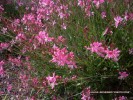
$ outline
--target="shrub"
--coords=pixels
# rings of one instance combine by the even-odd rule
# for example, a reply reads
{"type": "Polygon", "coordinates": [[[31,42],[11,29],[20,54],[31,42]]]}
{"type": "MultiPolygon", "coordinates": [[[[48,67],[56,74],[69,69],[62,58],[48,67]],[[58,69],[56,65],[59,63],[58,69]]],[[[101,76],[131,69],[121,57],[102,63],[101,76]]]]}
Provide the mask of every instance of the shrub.
{"type": "Polygon", "coordinates": [[[33,0],[25,2],[18,0],[12,3],[12,1],[0,6],[0,26],[1,30],[0,39],[0,86],[0,94],[2,99],[37,100],[35,99],[43,100],[70,100],[94,100],[94,98],[97,100],[105,100],[114,98],[114,100],[126,100],[132,93],[127,95],[123,94],[119,95],[113,94],[106,95],[102,94],[93,94],[92,91],[129,91],[133,88],[132,83],[132,79],[133,55],[132,51],[133,45],[132,41],[133,39],[132,33],[133,17],[133,12],[131,6],[133,4],[131,0],[121,0],[117,1],[113,0],[48,0],[33,0]]]}

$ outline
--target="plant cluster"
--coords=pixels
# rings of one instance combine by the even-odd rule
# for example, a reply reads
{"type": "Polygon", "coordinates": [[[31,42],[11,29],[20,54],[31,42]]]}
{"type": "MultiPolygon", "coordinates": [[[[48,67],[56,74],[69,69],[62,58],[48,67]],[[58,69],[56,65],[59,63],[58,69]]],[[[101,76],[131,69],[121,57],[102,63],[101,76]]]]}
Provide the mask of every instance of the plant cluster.
{"type": "Polygon", "coordinates": [[[28,1],[20,0],[8,0],[6,4],[1,4],[0,7],[0,98],[4,100],[74,100],[128,100],[132,93],[126,94],[110,94],[106,95],[102,94],[93,94],[92,91],[132,91],[133,87],[133,40],[133,8],[132,10],[133,0],[26,0],[28,1]]]}

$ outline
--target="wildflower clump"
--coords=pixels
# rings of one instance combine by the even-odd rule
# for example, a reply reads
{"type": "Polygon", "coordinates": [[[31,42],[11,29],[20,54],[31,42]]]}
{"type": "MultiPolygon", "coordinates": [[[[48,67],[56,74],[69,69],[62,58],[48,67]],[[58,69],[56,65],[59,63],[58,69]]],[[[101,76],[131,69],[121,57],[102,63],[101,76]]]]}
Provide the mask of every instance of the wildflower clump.
{"type": "Polygon", "coordinates": [[[133,64],[133,35],[132,33],[133,19],[132,0],[0,0],[0,100],[44,100],[110,100],[127,100],[131,97],[127,97],[132,93],[126,94],[111,94],[105,95],[96,91],[128,91],[132,90],[133,76],[132,68],[133,64]]]}

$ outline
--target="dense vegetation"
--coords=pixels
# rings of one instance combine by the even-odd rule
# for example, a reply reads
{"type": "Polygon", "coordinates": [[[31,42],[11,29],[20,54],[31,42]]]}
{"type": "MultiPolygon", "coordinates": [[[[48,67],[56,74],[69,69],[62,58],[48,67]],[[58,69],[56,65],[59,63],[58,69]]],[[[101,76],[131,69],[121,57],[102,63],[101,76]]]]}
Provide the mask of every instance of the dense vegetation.
{"type": "Polygon", "coordinates": [[[10,0],[5,3],[1,3],[0,8],[0,96],[2,100],[95,100],[129,100],[132,95],[133,85],[133,15],[133,0],[29,0],[25,2],[24,0],[10,0]],[[96,91],[130,91],[130,93],[120,94],[122,93],[114,94],[116,93],[108,94],[99,94],[91,93],[96,91]]]}

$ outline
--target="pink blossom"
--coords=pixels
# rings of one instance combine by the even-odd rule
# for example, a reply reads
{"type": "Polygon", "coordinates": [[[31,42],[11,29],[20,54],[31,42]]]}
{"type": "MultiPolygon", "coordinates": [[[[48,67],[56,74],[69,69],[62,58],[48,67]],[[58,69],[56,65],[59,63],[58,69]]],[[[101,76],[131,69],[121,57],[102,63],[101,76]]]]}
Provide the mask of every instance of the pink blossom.
{"type": "Polygon", "coordinates": [[[25,14],[22,19],[21,21],[25,24],[35,23],[36,22],[35,17],[35,15],[31,13],[29,14],[25,14]]]}
{"type": "Polygon", "coordinates": [[[94,15],[94,12],[91,12],[91,0],[85,0],[87,1],[83,0],[78,0],[78,6],[79,6],[83,9],[86,14],[86,15],[90,17],[90,16],[94,15]]]}
{"type": "Polygon", "coordinates": [[[16,40],[22,42],[20,41],[26,40],[26,38],[24,34],[25,33],[20,33],[16,36],[15,40],[16,38],[16,40]]]}
{"type": "Polygon", "coordinates": [[[24,81],[28,80],[28,76],[26,74],[22,74],[22,72],[19,77],[22,81],[24,81]]]}
{"type": "Polygon", "coordinates": [[[98,42],[94,42],[90,44],[90,47],[85,46],[86,49],[92,51],[90,52],[95,53],[102,57],[106,58],[107,59],[112,59],[114,61],[118,61],[118,58],[120,54],[120,50],[117,49],[117,48],[113,50],[106,49],[106,48],[102,46],[102,43],[98,42]]]}
{"type": "Polygon", "coordinates": [[[58,14],[61,20],[62,19],[66,16],[65,15],[63,12],[61,12],[58,14]]]}
{"type": "Polygon", "coordinates": [[[20,19],[17,19],[13,20],[13,22],[11,24],[13,31],[16,32],[18,28],[19,25],[20,27],[20,19]]]}
{"type": "Polygon", "coordinates": [[[119,96],[119,100],[127,100],[127,97],[123,96],[119,96]]]}
{"type": "Polygon", "coordinates": [[[16,58],[9,58],[9,62],[10,61],[12,65],[19,66],[23,65],[22,64],[20,57],[16,58]]]}
{"type": "Polygon", "coordinates": [[[125,72],[119,72],[120,77],[119,75],[118,79],[126,79],[124,78],[128,77],[129,74],[128,73],[124,71],[125,72]]]}
{"type": "Polygon", "coordinates": [[[85,1],[83,0],[78,0],[78,5],[81,7],[85,7],[85,1]]]}
{"type": "Polygon", "coordinates": [[[4,61],[0,61],[0,67],[4,65],[6,63],[4,61]]]}
{"type": "Polygon", "coordinates": [[[0,51],[4,49],[7,49],[9,47],[9,43],[0,43],[0,51]]]}
{"type": "Polygon", "coordinates": [[[4,73],[3,65],[6,63],[4,61],[0,61],[0,75],[3,75],[4,73]]]}
{"type": "Polygon", "coordinates": [[[103,20],[106,16],[106,12],[102,12],[101,15],[103,20]]]}
{"type": "Polygon", "coordinates": [[[77,78],[76,74],[75,76],[74,74],[71,78],[72,80],[76,80],[77,78]]]}
{"type": "Polygon", "coordinates": [[[36,77],[32,79],[33,84],[36,85],[40,82],[39,81],[37,77],[36,77]]]}
{"type": "Polygon", "coordinates": [[[62,28],[66,30],[67,28],[66,24],[63,23],[61,26],[62,28]]]}
{"type": "Polygon", "coordinates": [[[89,5],[90,5],[92,0],[78,0],[78,6],[79,6],[83,8],[89,5]]]}
{"type": "Polygon", "coordinates": [[[99,48],[103,47],[102,46],[102,43],[98,42],[93,42],[94,43],[90,44],[90,47],[86,48],[92,52],[92,53],[96,52],[97,53],[99,48]]]}
{"type": "Polygon", "coordinates": [[[40,0],[39,3],[41,5],[44,7],[49,6],[51,6],[55,3],[51,0],[40,0]]]}
{"type": "Polygon", "coordinates": [[[90,17],[92,14],[93,16],[93,14],[90,9],[91,9],[91,5],[88,5],[85,7],[85,11],[86,15],[90,17]]]}
{"type": "Polygon", "coordinates": [[[56,23],[55,19],[52,23],[53,27],[56,23]]]}
{"type": "Polygon", "coordinates": [[[7,89],[9,93],[12,89],[12,85],[8,83],[7,85],[7,89]]]}
{"type": "Polygon", "coordinates": [[[19,78],[21,81],[22,85],[24,88],[28,87],[28,78],[29,78],[26,74],[22,74],[22,72],[19,76],[19,78]]]}
{"type": "Polygon", "coordinates": [[[17,2],[19,6],[21,6],[25,4],[19,0],[18,2],[17,2]]]}
{"type": "Polygon", "coordinates": [[[48,35],[49,34],[44,31],[40,31],[38,35],[35,37],[38,41],[39,43],[44,44],[47,42],[51,42],[53,39],[53,38],[48,36],[48,35]]]}
{"type": "Polygon", "coordinates": [[[108,50],[105,50],[106,55],[105,58],[112,59],[115,61],[118,61],[118,58],[120,54],[120,50],[118,50],[117,48],[113,50],[106,49],[108,50]]]}
{"type": "Polygon", "coordinates": [[[48,82],[48,83],[53,90],[56,84],[57,85],[56,81],[57,81],[55,74],[54,72],[53,75],[54,76],[50,76],[46,77],[46,79],[48,82]]]}
{"type": "Polygon", "coordinates": [[[133,13],[129,13],[129,20],[133,20],[133,13]]]}
{"type": "Polygon", "coordinates": [[[4,11],[4,7],[3,9],[2,5],[0,5],[0,14],[4,11]]]}
{"type": "Polygon", "coordinates": [[[20,19],[15,19],[12,24],[12,25],[19,26],[20,24],[20,19]]]}
{"type": "Polygon", "coordinates": [[[126,11],[124,17],[124,18],[127,22],[129,18],[129,16],[127,12],[126,11]]]}
{"type": "Polygon", "coordinates": [[[127,97],[124,96],[120,96],[114,99],[112,100],[127,100],[127,97]]]}
{"type": "Polygon", "coordinates": [[[48,84],[47,83],[45,79],[42,83],[42,84],[44,87],[48,84]]]}
{"type": "Polygon", "coordinates": [[[86,88],[82,91],[82,98],[80,99],[85,100],[95,100],[93,99],[95,98],[91,97],[90,92],[91,92],[90,87],[86,88]]]}
{"type": "Polygon", "coordinates": [[[104,0],[93,0],[93,2],[97,8],[99,8],[100,4],[104,3],[104,0]]]}
{"type": "Polygon", "coordinates": [[[33,96],[29,99],[32,100],[36,100],[35,96],[33,96]]]}
{"type": "Polygon", "coordinates": [[[122,18],[119,16],[118,16],[114,18],[115,24],[116,29],[121,22],[122,22],[123,18],[122,18]]]}
{"type": "Polygon", "coordinates": [[[57,42],[62,42],[62,44],[65,40],[66,39],[62,36],[58,36],[57,40],[59,41],[57,42]]]}
{"type": "Polygon", "coordinates": [[[68,9],[68,5],[63,5],[59,6],[55,6],[57,7],[56,13],[57,12],[59,17],[61,18],[59,19],[64,19],[69,17],[70,15],[70,11],[68,9]]]}
{"type": "Polygon", "coordinates": [[[56,46],[53,46],[53,50],[54,50],[52,57],[53,57],[51,61],[52,62],[56,63],[60,66],[68,65],[69,68],[76,68],[76,65],[74,61],[74,56],[73,52],[68,53],[67,49],[65,48],[61,49],[56,46]]]}
{"type": "Polygon", "coordinates": [[[98,42],[92,42],[94,43],[90,44],[90,47],[86,47],[86,49],[91,51],[93,53],[97,53],[99,56],[104,57],[104,55],[105,51],[103,45],[102,47],[102,43],[98,42]]]}

